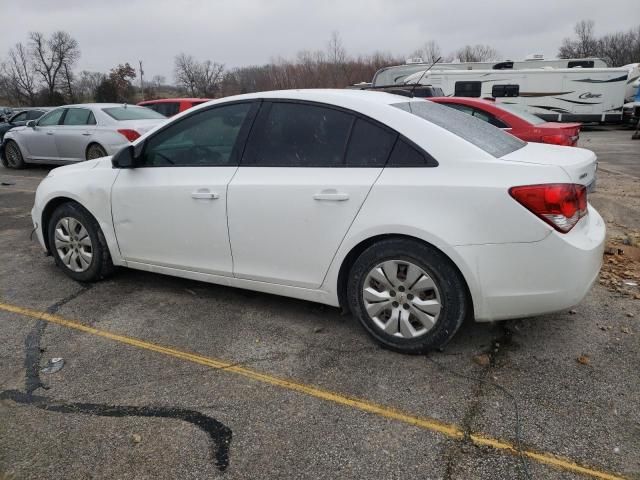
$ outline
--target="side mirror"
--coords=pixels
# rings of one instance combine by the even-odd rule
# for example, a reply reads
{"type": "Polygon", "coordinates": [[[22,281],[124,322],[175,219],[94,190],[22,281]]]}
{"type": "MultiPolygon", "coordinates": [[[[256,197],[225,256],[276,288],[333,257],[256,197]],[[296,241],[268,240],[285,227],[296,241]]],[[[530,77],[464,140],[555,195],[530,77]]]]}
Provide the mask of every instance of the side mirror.
{"type": "Polygon", "coordinates": [[[25,125],[30,128],[35,129],[36,125],[36,121],[34,120],[28,120],[25,125]]]}
{"type": "Polygon", "coordinates": [[[115,168],[121,168],[125,169],[136,168],[139,164],[140,159],[144,146],[144,142],[136,145],[127,145],[117,152],[112,158],[112,166],[115,168]]]}

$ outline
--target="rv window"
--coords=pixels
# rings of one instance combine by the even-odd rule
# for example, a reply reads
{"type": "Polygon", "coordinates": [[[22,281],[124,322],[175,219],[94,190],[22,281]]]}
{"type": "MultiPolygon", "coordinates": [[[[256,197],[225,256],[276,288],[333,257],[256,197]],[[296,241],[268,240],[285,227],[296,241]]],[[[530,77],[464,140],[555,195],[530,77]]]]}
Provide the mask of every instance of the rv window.
{"type": "Polygon", "coordinates": [[[577,60],[575,61],[569,61],[568,64],[568,68],[582,67],[583,68],[594,68],[594,61],[590,60],[577,60]]]}
{"type": "Polygon", "coordinates": [[[501,97],[515,97],[519,96],[519,85],[494,85],[492,88],[492,96],[496,98],[501,97]]]}
{"type": "Polygon", "coordinates": [[[501,62],[494,64],[492,68],[497,70],[508,69],[513,69],[513,65],[514,65],[513,61],[504,61],[506,62],[501,62]]]}
{"type": "Polygon", "coordinates": [[[481,97],[481,87],[482,83],[479,81],[460,81],[455,83],[455,91],[454,95],[458,97],[481,97]]]}

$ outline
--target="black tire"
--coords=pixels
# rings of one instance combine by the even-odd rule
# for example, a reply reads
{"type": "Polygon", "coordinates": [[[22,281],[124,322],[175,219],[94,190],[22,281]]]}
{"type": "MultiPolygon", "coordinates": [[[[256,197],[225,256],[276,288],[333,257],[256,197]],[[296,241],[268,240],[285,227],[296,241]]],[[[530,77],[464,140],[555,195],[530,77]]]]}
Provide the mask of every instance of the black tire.
{"type": "Polygon", "coordinates": [[[347,288],[347,298],[351,310],[368,333],[385,348],[405,354],[422,354],[432,350],[442,348],[450,341],[471,311],[470,300],[465,282],[458,270],[448,258],[438,250],[419,241],[410,239],[392,238],[375,243],[360,254],[351,268],[347,288]],[[404,338],[389,334],[374,322],[366,311],[363,289],[369,273],[377,266],[389,260],[396,260],[410,262],[427,273],[436,286],[439,295],[440,311],[436,320],[432,327],[421,335],[413,338],[404,338]]]}
{"type": "Polygon", "coordinates": [[[8,140],[4,148],[2,159],[2,163],[6,168],[22,169],[26,167],[21,151],[17,143],[12,140],[8,140]]]}
{"type": "Polygon", "coordinates": [[[112,274],[115,268],[112,262],[109,250],[106,241],[97,221],[86,209],[79,204],[74,202],[69,202],[63,204],[56,208],[51,217],[47,226],[47,232],[50,252],[54,258],[56,265],[62,269],[67,275],[77,281],[84,282],[92,282],[100,280],[112,274]],[[83,271],[75,271],[68,267],[62,260],[60,251],[56,247],[55,228],[59,220],[66,217],[70,217],[78,221],[86,230],[91,241],[91,248],[92,258],[87,269],[83,271]]]}
{"type": "Polygon", "coordinates": [[[86,153],[86,160],[90,160],[99,158],[107,156],[106,150],[100,145],[96,143],[93,143],[88,146],[86,153]]]}

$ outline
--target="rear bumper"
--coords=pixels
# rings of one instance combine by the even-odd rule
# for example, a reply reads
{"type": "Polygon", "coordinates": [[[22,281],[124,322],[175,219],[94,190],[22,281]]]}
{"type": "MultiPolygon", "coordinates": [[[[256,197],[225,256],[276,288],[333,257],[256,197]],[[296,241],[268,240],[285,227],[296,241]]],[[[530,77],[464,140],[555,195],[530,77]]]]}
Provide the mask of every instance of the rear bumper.
{"type": "Polygon", "coordinates": [[[478,282],[474,304],[476,321],[489,321],[528,317],[559,311],[573,307],[584,298],[597,278],[602,262],[606,230],[605,224],[598,212],[590,206],[588,215],[568,234],[561,234],[554,231],[539,242],[465,246],[456,248],[469,265],[474,265],[478,282]]]}

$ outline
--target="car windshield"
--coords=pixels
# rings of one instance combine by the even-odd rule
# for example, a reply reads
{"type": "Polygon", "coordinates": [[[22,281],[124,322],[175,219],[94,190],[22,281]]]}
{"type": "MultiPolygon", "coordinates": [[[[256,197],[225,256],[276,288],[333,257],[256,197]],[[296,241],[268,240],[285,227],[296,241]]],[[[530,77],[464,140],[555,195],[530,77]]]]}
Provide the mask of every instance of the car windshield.
{"type": "Polygon", "coordinates": [[[120,107],[114,107],[102,108],[103,111],[117,121],[135,120],[152,119],[165,119],[165,116],[146,107],[132,106],[122,106],[120,107]]]}
{"type": "Polygon", "coordinates": [[[511,104],[500,103],[496,105],[523,120],[529,123],[534,125],[538,125],[547,122],[539,117],[526,111],[520,106],[511,104]]]}
{"type": "Polygon", "coordinates": [[[428,101],[410,101],[391,105],[395,107],[413,114],[451,132],[497,158],[508,154],[525,146],[527,143],[486,122],[454,109],[428,101]]]}

